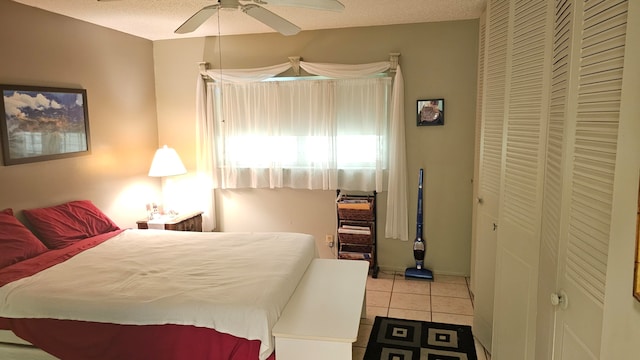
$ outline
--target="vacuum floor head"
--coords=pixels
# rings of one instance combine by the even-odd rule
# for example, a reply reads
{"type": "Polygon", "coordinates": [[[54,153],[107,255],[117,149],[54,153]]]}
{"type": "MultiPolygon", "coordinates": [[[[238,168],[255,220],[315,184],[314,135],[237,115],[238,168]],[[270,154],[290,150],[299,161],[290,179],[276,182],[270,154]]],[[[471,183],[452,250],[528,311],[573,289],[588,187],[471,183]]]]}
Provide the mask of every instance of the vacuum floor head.
{"type": "Polygon", "coordinates": [[[433,273],[431,270],[425,269],[418,269],[414,267],[415,268],[407,268],[405,272],[405,277],[408,278],[412,278],[429,280],[433,280],[433,273]]]}

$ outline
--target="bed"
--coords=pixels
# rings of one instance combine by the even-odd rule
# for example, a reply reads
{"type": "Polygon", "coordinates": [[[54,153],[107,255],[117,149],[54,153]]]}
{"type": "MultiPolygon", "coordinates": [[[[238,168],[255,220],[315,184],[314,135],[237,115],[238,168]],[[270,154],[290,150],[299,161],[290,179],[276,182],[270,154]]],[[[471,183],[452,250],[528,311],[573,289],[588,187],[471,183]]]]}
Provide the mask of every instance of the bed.
{"type": "MultiPolygon", "coordinates": [[[[196,233],[155,230],[119,229],[113,223],[102,226],[101,221],[110,221],[89,203],[82,203],[97,212],[91,216],[100,218],[87,229],[87,220],[79,227],[83,235],[70,237],[69,225],[79,220],[66,218],[63,231],[51,230],[52,223],[59,227],[60,213],[53,214],[55,219],[47,219],[47,214],[24,211],[40,241],[48,245],[43,249],[31,242],[22,248],[33,247],[27,255],[14,256],[10,265],[0,263],[0,328],[6,332],[0,335],[0,358],[21,358],[15,352],[25,353],[22,358],[36,359],[32,348],[24,346],[25,341],[61,359],[211,359],[256,360],[274,359],[274,343],[271,331],[309,264],[317,256],[314,238],[308,234],[285,233],[196,233]]],[[[29,236],[6,209],[0,213],[0,248],[4,237],[29,236]]],[[[84,209],[68,210],[86,216],[84,209]]]]}

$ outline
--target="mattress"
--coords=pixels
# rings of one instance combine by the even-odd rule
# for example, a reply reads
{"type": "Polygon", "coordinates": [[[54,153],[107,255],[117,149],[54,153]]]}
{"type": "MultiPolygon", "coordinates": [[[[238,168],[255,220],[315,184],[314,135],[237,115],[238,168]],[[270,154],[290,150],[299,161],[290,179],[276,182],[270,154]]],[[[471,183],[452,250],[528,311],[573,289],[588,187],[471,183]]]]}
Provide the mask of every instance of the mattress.
{"type": "Polygon", "coordinates": [[[11,319],[50,319],[128,325],[183,325],[210,329],[244,339],[260,341],[259,359],[265,359],[273,352],[274,344],[271,330],[312,259],[316,257],[315,241],[311,235],[290,233],[200,233],[129,229],[92,248],[85,250],[61,263],[0,287],[0,317],[11,319]]]}

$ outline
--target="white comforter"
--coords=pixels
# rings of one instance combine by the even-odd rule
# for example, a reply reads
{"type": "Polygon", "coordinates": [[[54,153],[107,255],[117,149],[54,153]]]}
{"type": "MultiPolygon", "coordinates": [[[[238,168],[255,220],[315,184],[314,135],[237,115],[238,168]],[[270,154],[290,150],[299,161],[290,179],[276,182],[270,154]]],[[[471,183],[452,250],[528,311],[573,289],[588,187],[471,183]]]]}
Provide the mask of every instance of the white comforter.
{"type": "Polygon", "coordinates": [[[271,330],[310,262],[316,255],[315,243],[311,235],[288,233],[199,233],[151,230],[127,230],[117,236],[62,263],[34,275],[0,287],[0,316],[12,318],[51,318],[140,325],[157,324],[176,324],[202,326],[244,338],[261,341],[260,359],[265,359],[274,350],[271,330]]]}

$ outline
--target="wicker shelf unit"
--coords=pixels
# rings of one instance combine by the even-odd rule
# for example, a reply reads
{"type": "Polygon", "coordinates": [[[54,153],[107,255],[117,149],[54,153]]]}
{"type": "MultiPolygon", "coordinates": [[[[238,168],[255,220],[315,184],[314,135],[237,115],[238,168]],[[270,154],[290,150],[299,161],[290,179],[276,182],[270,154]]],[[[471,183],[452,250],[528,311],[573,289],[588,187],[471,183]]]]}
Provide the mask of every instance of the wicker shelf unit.
{"type": "Polygon", "coordinates": [[[337,216],[337,239],[338,259],[367,260],[370,264],[370,269],[373,278],[376,278],[379,270],[377,262],[376,237],[376,191],[369,194],[344,194],[337,190],[336,210],[337,216]]]}

